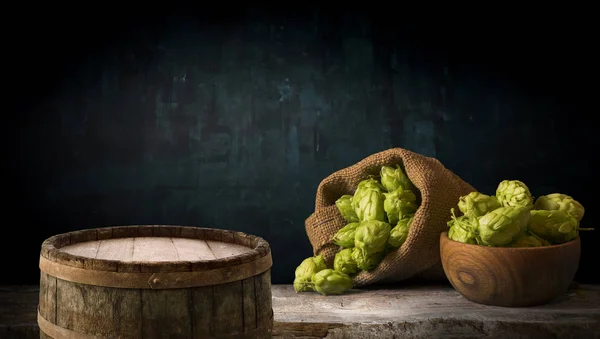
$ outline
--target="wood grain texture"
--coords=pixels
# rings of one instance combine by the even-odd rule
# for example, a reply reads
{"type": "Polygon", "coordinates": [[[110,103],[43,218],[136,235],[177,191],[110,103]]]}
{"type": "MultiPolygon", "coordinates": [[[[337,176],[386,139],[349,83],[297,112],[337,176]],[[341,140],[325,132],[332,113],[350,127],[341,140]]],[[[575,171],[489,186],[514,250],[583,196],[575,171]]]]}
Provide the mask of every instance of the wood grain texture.
{"type": "MultiPolygon", "coordinates": [[[[375,336],[382,338],[412,338],[416,339],[443,338],[490,338],[494,339],[513,338],[554,338],[577,339],[600,338],[600,286],[594,285],[573,286],[569,291],[550,304],[526,308],[507,308],[488,306],[470,302],[464,298],[450,286],[427,286],[405,285],[369,290],[354,290],[345,295],[324,297],[314,293],[294,293],[292,285],[273,285],[272,296],[275,323],[273,333],[274,338],[371,338],[375,336]]],[[[26,339],[39,337],[36,322],[36,310],[39,292],[37,286],[0,286],[0,337],[26,339]],[[2,336],[10,331],[14,337],[2,336]]],[[[200,311],[213,304],[212,294],[208,292],[212,287],[193,289],[195,326],[193,330],[195,337],[207,338],[213,329],[210,319],[203,318],[200,311]]],[[[253,282],[244,280],[244,286],[253,282]]]]}
{"type": "Polygon", "coordinates": [[[230,257],[250,252],[250,248],[246,246],[218,241],[183,238],[149,237],[138,237],[136,238],[126,238],[99,240],[73,244],[62,247],[61,252],[90,259],[117,260],[123,262],[181,262],[203,260],[210,260],[230,257]]]}
{"type": "Polygon", "coordinates": [[[173,226],[133,226],[80,231],[56,236],[45,241],[42,247],[40,263],[39,316],[40,336],[53,337],[69,332],[108,338],[265,338],[271,335],[273,321],[270,272],[270,252],[268,244],[258,237],[230,231],[173,226]],[[117,280],[123,277],[142,277],[144,283],[138,288],[125,288],[92,281],[106,273],[117,280]],[[178,279],[187,275],[213,277],[213,284],[180,287],[178,279]],[[87,275],[86,283],[82,283],[81,275],[87,275]],[[79,277],[73,281],[64,277],[79,277]],[[78,273],[70,275],[64,272],[78,273]]]}
{"type": "Polygon", "coordinates": [[[353,290],[344,295],[323,297],[315,293],[295,293],[292,285],[273,285],[273,308],[275,312],[274,338],[456,338],[532,338],[600,338],[600,286],[585,285],[574,288],[549,305],[525,308],[506,308],[490,306],[470,302],[449,286],[403,286],[366,290],[353,290]]]}
{"type": "Polygon", "coordinates": [[[442,264],[449,281],[459,293],[469,300],[475,302],[488,305],[511,307],[519,307],[532,306],[548,303],[562,294],[568,289],[578,269],[581,247],[579,238],[564,244],[540,247],[516,248],[490,247],[466,244],[449,239],[446,231],[440,235],[440,252],[442,264]]]}

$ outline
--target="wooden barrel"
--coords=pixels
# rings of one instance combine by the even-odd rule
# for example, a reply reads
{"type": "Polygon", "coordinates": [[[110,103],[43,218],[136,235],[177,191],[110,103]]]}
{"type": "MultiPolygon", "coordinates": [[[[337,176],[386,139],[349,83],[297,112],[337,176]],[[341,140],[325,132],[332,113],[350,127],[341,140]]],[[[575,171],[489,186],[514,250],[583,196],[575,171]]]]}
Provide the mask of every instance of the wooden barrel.
{"type": "Polygon", "coordinates": [[[38,317],[41,338],[83,338],[270,338],[273,324],[270,271],[272,260],[268,243],[261,238],[239,232],[196,227],[151,225],[110,227],[77,231],[53,236],[42,244],[40,259],[41,278],[38,317]]]}

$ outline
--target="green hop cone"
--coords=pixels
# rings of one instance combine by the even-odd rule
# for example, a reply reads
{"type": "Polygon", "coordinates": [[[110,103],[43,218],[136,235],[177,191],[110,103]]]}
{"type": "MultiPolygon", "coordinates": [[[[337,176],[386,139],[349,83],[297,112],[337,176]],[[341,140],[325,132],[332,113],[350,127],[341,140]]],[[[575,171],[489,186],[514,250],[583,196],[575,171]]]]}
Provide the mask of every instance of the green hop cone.
{"type": "Polygon", "coordinates": [[[371,190],[376,190],[380,191],[380,192],[384,190],[383,186],[376,180],[371,177],[367,179],[363,180],[358,184],[352,199],[353,201],[353,205],[355,205],[357,201],[358,201],[367,193],[371,190]]]}
{"type": "Polygon", "coordinates": [[[358,222],[359,220],[352,204],[353,195],[343,195],[337,200],[336,200],[335,204],[344,219],[348,222],[358,222]]]}
{"type": "Polygon", "coordinates": [[[399,220],[410,214],[414,214],[418,207],[416,204],[416,196],[412,191],[403,189],[401,185],[395,190],[388,193],[383,193],[384,199],[383,207],[390,224],[397,224],[399,220]]]}
{"type": "Polygon", "coordinates": [[[401,247],[406,240],[409,232],[409,229],[413,219],[413,216],[408,216],[403,219],[399,220],[397,224],[391,229],[389,238],[387,243],[393,248],[397,248],[401,247]]]}
{"type": "Polygon", "coordinates": [[[451,215],[452,219],[447,223],[448,227],[458,226],[462,228],[466,231],[476,234],[478,225],[477,222],[477,217],[469,216],[465,215],[457,217],[455,214],[455,208],[451,208],[451,215]]]}
{"type": "Polygon", "coordinates": [[[353,223],[350,223],[338,230],[334,236],[332,240],[333,243],[340,246],[344,248],[349,248],[354,246],[356,228],[360,225],[357,221],[353,223]]]}
{"type": "Polygon", "coordinates": [[[452,240],[459,242],[470,244],[477,244],[476,235],[472,232],[464,230],[464,229],[457,225],[454,225],[448,229],[448,237],[452,240]]]}
{"type": "Polygon", "coordinates": [[[487,195],[477,192],[472,192],[467,195],[463,196],[459,198],[458,207],[463,214],[467,216],[479,217],[502,206],[496,196],[491,196],[487,195]]]}
{"type": "Polygon", "coordinates": [[[451,209],[453,219],[448,222],[449,229],[448,232],[448,237],[452,240],[459,242],[471,244],[478,244],[477,239],[474,226],[473,227],[472,217],[466,216],[464,215],[457,218],[454,213],[454,209],[451,209]]]}
{"type": "Polygon", "coordinates": [[[310,257],[303,260],[300,265],[296,268],[295,272],[294,289],[296,293],[300,292],[304,292],[313,291],[313,287],[312,280],[313,275],[327,268],[322,255],[317,255],[319,256],[310,257]]]}
{"type": "Polygon", "coordinates": [[[306,275],[308,276],[296,277],[294,280],[293,286],[296,293],[303,292],[308,292],[313,291],[312,283],[311,278],[312,280],[312,275],[306,275]]]}
{"type": "Polygon", "coordinates": [[[380,171],[381,181],[382,185],[386,191],[391,192],[399,188],[399,187],[403,187],[404,189],[414,191],[415,187],[398,164],[395,168],[387,166],[382,166],[380,171]]]}
{"type": "Polygon", "coordinates": [[[378,252],[370,254],[366,254],[360,249],[356,247],[352,249],[352,257],[356,264],[359,269],[363,271],[369,271],[377,267],[378,264],[383,260],[385,253],[383,252],[378,252]]]}
{"type": "Polygon", "coordinates": [[[511,247],[539,247],[546,246],[550,245],[550,243],[544,239],[534,234],[528,232],[517,238],[513,244],[512,243],[511,247]]]}
{"type": "Polygon", "coordinates": [[[360,182],[354,195],[352,201],[352,205],[360,221],[371,220],[385,221],[385,213],[383,203],[384,197],[382,194],[382,189],[380,184],[375,180],[370,178],[360,182]]]}
{"type": "Polygon", "coordinates": [[[568,213],[572,216],[579,222],[580,222],[584,215],[585,211],[584,207],[577,201],[570,196],[563,194],[557,193],[554,193],[538,197],[534,204],[533,209],[538,210],[558,210],[563,211],[568,213]]]}
{"type": "Polygon", "coordinates": [[[331,269],[324,269],[317,273],[312,277],[312,282],[314,285],[314,290],[319,293],[323,295],[329,295],[342,294],[353,287],[353,281],[351,277],[344,273],[331,269]]]}
{"type": "Polygon", "coordinates": [[[526,230],[530,217],[529,209],[522,207],[510,207],[502,207],[490,212],[483,216],[477,219],[477,232],[483,245],[492,246],[504,246],[512,242],[526,230]]]}
{"type": "Polygon", "coordinates": [[[355,247],[363,251],[365,256],[374,253],[384,251],[391,231],[391,226],[387,223],[376,220],[362,221],[355,232],[355,247]]]}
{"type": "Polygon", "coordinates": [[[579,228],[579,223],[575,217],[564,211],[560,210],[532,210],[530,213],[531,217],[529,223],[529,231],[553,244],[558,244],[570,241],[576,238],[580,230],[592,230],[594,229],[583,228],[579,228]]]}
{"type": "Polygon", "coordinates": [[[334,270],[341,272],[345,274],[350,275],[357,273],[359,270],[356,263],[352,257],[352,248],[346,248],[336,253],[334,260],[334,265],[333,263],[334,270]]]}
{"type": "Polygon", "coordinates": [[[531,209],[533,206],[533,198],[528,187],[522,182],[517,180],[503,180],[498,186],[496,192],[496,196],[503,207],[522,207],[531,209]]]}

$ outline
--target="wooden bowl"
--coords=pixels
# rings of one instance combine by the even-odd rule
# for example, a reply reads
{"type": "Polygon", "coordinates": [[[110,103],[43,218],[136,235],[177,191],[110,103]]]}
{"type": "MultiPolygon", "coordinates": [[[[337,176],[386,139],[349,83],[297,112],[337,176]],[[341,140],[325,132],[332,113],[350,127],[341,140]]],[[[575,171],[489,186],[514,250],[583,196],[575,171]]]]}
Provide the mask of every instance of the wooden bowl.
{"type": "Polygon", "coordinates": [[[544,304],[553,300],[567,291],[573,279],[578,268],[580,256],[580,237],[564,244],[540,247],[508,248],[483,246],[462,243],[449,239],[446,231],[440,236],[440,252],[442,265],[447,278],[455,289],[466,299],[480,304],[509,307],[526,307],[544,304]]]}

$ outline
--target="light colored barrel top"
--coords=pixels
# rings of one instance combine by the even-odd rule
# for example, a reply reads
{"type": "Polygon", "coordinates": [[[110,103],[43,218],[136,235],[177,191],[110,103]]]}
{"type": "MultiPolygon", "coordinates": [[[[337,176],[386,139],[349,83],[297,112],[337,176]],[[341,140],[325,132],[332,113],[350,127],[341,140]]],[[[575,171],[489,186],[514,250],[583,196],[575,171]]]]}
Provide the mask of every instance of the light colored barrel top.
{"type": "Polygon", "coordinates": [[[271,262],[270,245],[262,238],[240,232],[218,229],[184,226],[162,225],[140,225],[138,226],[122,226],[88,229],[61,234],[49,238],[43,243],[40,255],[42,261],[88,270],[138,273],[151,272],[166,272],[207,271],[224,268],[232,268],[261,261],[263,266],[271,262]]]}
{"type": "Polygon", "coordinates": [[[59,250],[73,255],[96,259],[113,260],[124,262],[175,262],[205,260],[211,260],[230,257],[246,253],[253,249],[246,246],[218,241],[183,238],[159,237],[132,237],[126,238],[91,241],[64,246],[59,250]]]}

